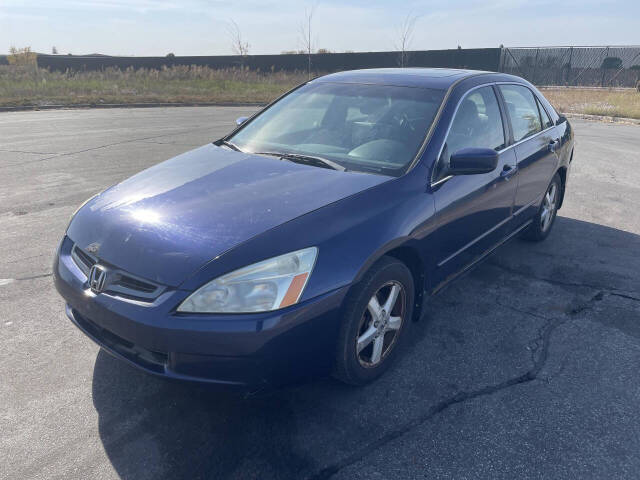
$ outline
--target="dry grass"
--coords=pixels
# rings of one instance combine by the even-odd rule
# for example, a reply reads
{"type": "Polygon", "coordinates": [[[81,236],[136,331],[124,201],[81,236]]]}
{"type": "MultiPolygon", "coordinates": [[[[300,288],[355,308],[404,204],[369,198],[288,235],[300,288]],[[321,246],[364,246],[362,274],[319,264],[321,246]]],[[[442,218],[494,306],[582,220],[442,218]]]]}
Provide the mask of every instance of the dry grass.
{"type": "Polygon", "coordinates": [[[640,119],[640,92],[634,89],[615,90],[605,89],[596,89],[560,88],[544,88],[543,93],[559,112],[568,113],[576,113],[640,119]]]}
{"type": "MultiPolygon", "coordinates": [[[[0,106],[43,105],[52,105],[152,103],[216,103],[266,103],[308,78],[305,72],[258,72],[239,69],[216,69],[194,66],[176,66],[159,70],[133,69],[121,70],[113,68],[95,72],[51,72],[28,65],[18,66],[0,66],[0,106]]],[[[605,115],[640,119],[640,93],[633,89],[623,90],[564,88],[544,88],[544,93],[559,112],[605,115]]]]}
{"type": "Polygon", "coordinates": [[[219,102],[230,103],[253,102],[267,102],[307,79],[306,72],[275,72],[263,73],[237,69],[226,69],[216,70],[206,67],[190,66],[176,66],[159,70],[133,69],[122,70],[111,68],[103,71],[85,72],[56,72],[24,66],[0,66],[0,106],[41,105],[56,105],[166,102],[171,103],[194,102],[219,102]]]}

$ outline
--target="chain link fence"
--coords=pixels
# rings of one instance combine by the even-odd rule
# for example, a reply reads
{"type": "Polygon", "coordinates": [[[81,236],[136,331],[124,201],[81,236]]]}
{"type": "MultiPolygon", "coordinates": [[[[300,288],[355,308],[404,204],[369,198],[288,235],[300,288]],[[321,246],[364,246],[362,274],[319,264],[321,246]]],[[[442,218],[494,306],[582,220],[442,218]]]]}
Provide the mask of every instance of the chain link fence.
{"type": "Polygon", "coordinates": [[[625,87],[636,87],[640,79],[640,46],[616,46],[588,47],[571,46],[567,47],[545,47],[503,48],[501,54],[500,71],[520,76],[539,86],[625,87]]]}
{"type": "MultiPolygon", "coordinates": [[[[619,87],[636,87],[640,79],[640,46],[611,46],[593,47],[570,46],[566,47],[534,47],[434,50],[405,52],[407,66],[463,68],[505,72],[526,78],[534,84],[542,86],[619,87]]],[[[178,65],[206,66],[214,69],[235,68],[240,67],[262,72],[287,71],[306,71],[308,67],[307,55],[299,54],[228,56],[217,56],[127,57],[52,55],[37,54],[37,63],[39,67],[55,71],[91,71],[109,68],[156,69],[178,65]]],[[[311,68],[313,75],[350,69],[399,66],[399,52],[312,53],[311,68]]],[[[7,56],[0,55],[0,65],[8,63],[7,56]]]]}

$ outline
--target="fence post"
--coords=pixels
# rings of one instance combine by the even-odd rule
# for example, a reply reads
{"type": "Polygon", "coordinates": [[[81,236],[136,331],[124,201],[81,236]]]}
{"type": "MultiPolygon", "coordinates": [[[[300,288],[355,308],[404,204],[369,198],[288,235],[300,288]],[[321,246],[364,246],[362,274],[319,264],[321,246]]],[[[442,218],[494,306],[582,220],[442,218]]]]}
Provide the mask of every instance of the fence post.
{"type": "MultiPolygon", "coordinates": [[[[601,87],[604,87],[604,83],[607,69],[603,68],[602,67],[602,63],[600,67],[602,71],[601,83],[601,87]]],[[[607,45],[603,61],[608,57],[609,49],[609,48],[607,45]]]]}
{"type": "Polygon", "coordinates": [[[530,83],[536,84],[535,77],[536,77],[538,61],[539,52],[539,48],[537,48],[536,51],[536,55],[535,57],[533,70],[530,81],[532,82],[530,83]]]}
{"type": "Polygon", "coordinates": [[[573,46],[571,46],[570,49],[568,66],[567,73],[566,84],[569,85],[570,85],[570,81],[572,69],[572,62],[573,50],[573,46]]]}

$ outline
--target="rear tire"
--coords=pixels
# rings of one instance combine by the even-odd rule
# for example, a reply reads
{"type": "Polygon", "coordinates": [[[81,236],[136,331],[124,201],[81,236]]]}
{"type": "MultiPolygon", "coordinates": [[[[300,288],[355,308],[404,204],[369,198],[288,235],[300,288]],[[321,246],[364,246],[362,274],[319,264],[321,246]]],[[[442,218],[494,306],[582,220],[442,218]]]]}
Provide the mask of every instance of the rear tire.
{"type": "Polygon", "coordinates": [[[364,385],[376,379],[386,371],[400,350],[412,322],[414,302],[414,282],[412,274],[405,264],[393,257],[382,257],[365,275],[346,300],[345,312],[339,336],[333,375],[343,382],[354,385],[364,385]]]}
{"type": "Polygon", "coordinates": [[[540,207],[531,224],[523,233],[522,237],[526,240],[539,242],[545,239],[550,233],[554,223],[562,193],[562,182],[558,173],[556,173],[550,183],[543,197],[540,207]]]}

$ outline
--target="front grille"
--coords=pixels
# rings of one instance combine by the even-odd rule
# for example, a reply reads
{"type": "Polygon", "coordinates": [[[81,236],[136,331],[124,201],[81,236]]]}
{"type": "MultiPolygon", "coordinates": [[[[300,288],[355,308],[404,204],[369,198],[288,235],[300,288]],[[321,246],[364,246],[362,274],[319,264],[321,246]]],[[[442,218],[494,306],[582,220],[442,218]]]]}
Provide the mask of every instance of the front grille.
{"type": "Polygon", "coordinates": [[[121,274],[120,278],[118,283],[124,287],[129,289],[147,293],[153,293],[157,289],[157,285],[151,284],[147,282],[139,280],[129,276],[121,274]]]}
{"type": "Polygon", "coordinates": [[[159,296],[165,289],[165,287],[116,268],[109,268],[109,265],[105,265],[96,257],[83,250],[74,244],[71,253],[72,258],[87,280],[92,266],[99,263],[106,269],[107,273],[103,292],[110,295],[126,299],[147,302],[151,302],[159,296]]]}
{"type": "Polygon", "coordinates": [[[94,257],[90,255],[81,249],[74,245],[71,254],[73,259],[75,263],[88,278],[88,276],[90,269],[97,261],[94,257]]]}

